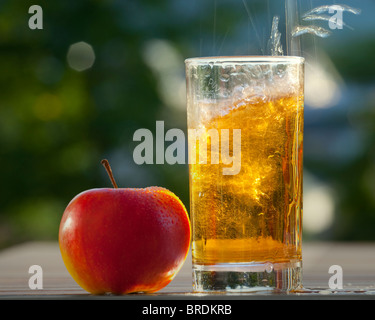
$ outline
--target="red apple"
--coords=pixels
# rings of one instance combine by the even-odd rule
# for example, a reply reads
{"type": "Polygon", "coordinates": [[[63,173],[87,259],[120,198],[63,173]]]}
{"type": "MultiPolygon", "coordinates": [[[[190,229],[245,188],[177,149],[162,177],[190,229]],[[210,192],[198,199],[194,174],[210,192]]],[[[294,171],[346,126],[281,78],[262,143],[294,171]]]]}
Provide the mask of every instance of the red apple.
{"type": "Polygon", "coordinates": [[[160,187],[138,188],[117,188],[109,167],[108,171],[115,188],[104,188],[87,190],[77,195],[68,205],[64,212],[59,229],[59,244],[63,260],[70,274],[82,288],[93,294],[102,294],[106,293],[121,294],[137,292],[155,292],[169,284],[182,266],[185,260],[189,249],[191,236],[190,223],[187,212],[183,204],[175,194],[168,190],[160,187]]]}

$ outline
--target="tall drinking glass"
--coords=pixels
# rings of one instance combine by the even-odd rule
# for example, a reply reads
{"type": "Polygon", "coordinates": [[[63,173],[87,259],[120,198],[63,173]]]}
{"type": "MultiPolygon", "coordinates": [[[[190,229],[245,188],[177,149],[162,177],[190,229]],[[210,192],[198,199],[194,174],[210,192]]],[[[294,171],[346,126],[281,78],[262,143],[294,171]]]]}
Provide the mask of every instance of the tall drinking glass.
{"type": "Polygon", "coordinates": [[[195,291],[243,292],[261,290],[295,290],[302,287],[302,257],[301,253],[303,128],[304,92],[304,58],[285,56],[242,56],[238,57],[212,57],[186,59],[186,65],[190,194],[190,212],[193,236],[192,240],[193,284],[195,291]]]}

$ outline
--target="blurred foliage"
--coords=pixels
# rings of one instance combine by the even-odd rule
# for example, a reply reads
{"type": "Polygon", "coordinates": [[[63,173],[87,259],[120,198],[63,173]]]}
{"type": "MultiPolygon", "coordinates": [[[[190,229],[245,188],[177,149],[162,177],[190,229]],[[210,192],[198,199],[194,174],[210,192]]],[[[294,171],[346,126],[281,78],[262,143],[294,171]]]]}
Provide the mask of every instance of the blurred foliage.
{"type": "MultiPolygon", "coordinates": [[[[260,28],[257,37],[263,39],[262,46],[266,44],[265,37],[271,24],[270,1],[209,1],[157,0],[124,1],[118,0],[36,1],[43,8],[44,30],[30,30],[28,26],[30,0],[0,0],[0,169],[1,174],[0,199],[0,247],[32,239],[56,239],[60,220],[65,207],[76,194],[87,189],[112,186],[99,160],[108,158],[120,187],[145,187],[151,185],[159,185],[172,189],[189,208],[187,165],[150,165],[136,166],[131,155],[136,143],[132,141],[133,133],[140,128],[147,128],[154,132],[156,120],[164,120],[166,128],[180,128],[186,132],[186,113],[184,109],[167,106],[161,93],[157,74],[145,61],[145,49],[150,41],[156,39],[166,39],[181,56],[181,78],[184,71],[183,58],[200,55],[249,54],[260,48],[251,47],[254,24],[265,17],[266,28],[260,28]],[[67,62],[67,53],[70,45],[83,40],[94,48],[95,62],[92,68],[81,72],[71,69],[67,62]]],[[[375,141],[374,93],[356,102],[363,105],[353,117],[363,132],[364,151],[343,166],[339,162],[329,163],[323,153],[317,158],[306,156],[305,165],[314,173],[335,187],[340,218],[327,236],[331,239],[375,240],[373,229],[375,222],[375,155],[373,146],[375,141]]],[[[365,37],[357,48],[346,44],[339,50],[330,52],[338,70],[350,81],[374,86],[374,64],[370,63],[374,52],[375,42],[365,37]]],[[[316,130],[328,130],[340,120],[333,116],[329,121],[320,123],[316,130]]],[[[306,123],[306,134],[313,133],[315,127],[306,123]]],[[[340,125],[351,126],[346,116],[340,125]]]]}

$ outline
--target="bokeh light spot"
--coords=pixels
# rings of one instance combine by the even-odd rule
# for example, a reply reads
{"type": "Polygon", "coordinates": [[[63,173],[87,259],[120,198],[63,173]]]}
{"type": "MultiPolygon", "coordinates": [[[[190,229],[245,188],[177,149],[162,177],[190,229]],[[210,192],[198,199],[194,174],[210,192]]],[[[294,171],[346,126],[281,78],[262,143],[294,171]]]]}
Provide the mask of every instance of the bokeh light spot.
{"type": "Polygon", "coordinates": [[[71,45],[68,50],[67,59],[69,66],[73,69],[77,71],[83,71],[91,68],[94,63],[95,59],[95,53],[91,45],[85,42],[78,42],[71,45]]]}
{"type": "Polygon", "coordinates": [[[304,175],[304,188],[303,211],[303,224],[304,230],[311,234],[317,234],[325,231],[331,227],[334,222],[335,216],[335,203],[333,191],[330,187],[317,179],[305,170],[304,175]]]}
{"type": "Polygon", "coordinates": [[[37,98],[33,107],[33,111],[35,116],[40,120],[44,121],[48,121],[56,119],[62,114],[62,103],[59,97],[55,95],[49,93],[45,93],[43,94],[42,94],[37,98]]]}

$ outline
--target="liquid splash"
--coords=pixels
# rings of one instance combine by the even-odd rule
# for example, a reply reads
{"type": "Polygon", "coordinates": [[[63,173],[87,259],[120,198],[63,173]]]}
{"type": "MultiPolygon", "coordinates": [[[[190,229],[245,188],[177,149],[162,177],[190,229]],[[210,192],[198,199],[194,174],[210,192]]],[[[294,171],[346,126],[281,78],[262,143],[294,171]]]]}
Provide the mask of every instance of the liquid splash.
{"type": "MultiPolygon", "coordinates": [[[[361,9],[354,8],[347,5],[342,5],[337,4],[333,5],[325,5],[314,8],[308,11],[301,16],[304,21],[313,21],[317,20],[328,21],[333,17],[323,14],[323,13],[327,12],[336,11],[347,12],[352,13],[357,15],[361,13],[361,9]]],[[[330,36],[332,32],[322,27],[317,26],[313,25],[305,26],[298,25],[293,28],[292,33],[292,37],[297,37],[308,33],[322,38],[326,38],[330,36]]],[[[341,22],[343,26],[345,26],[350,29],[354,30],[343,22],[341,22]]]]}
{"type": "Polygon", "coordinates": [[[310,10],[303,15],[301,16],[304,18],[312,14],[320,14],[328,11],[328,13],[330,9],[338,11],[339,10],[343,12],[349,12],[357,15],[361,13],[361,9],[353,8],[347,5],[340,5],[337,4],[333,5],[326,5],[320,6],[310,10]]]}
{"type": "MultiPolygon", "coordinates": [[[[331,16],[326,15],[322,15],[310,14],[312,15],[307,15],[303,17],[303,20],[306,21],[312,21],[319,20],[326,21],[330,21],[331,17],[331,16]]],[[[342,21],[342,25],[352,30],[353,30],[353,28],[349,26],[343,22],[342,21]]]]}
{"type": "Polygon", "coordinates": [[[328,30],[324,28],[317,26],[312,25],[310,26],[297,26],[293,29],[292,34],[293,37],[297,37],[302,35],[305,34],[312,34],[318,36],[322,38],[326,38],[331,35],[331,31],[328,30]]]}
{"type": "Polygon", "coordinates": [[[281,42],[281,34],[278,29],[279,17],[274,15],[273,19],[271,33],[270,38],[268,42],[268,50],[272,56],[278,56],[283,55],[283,50],[281,42]]]}

